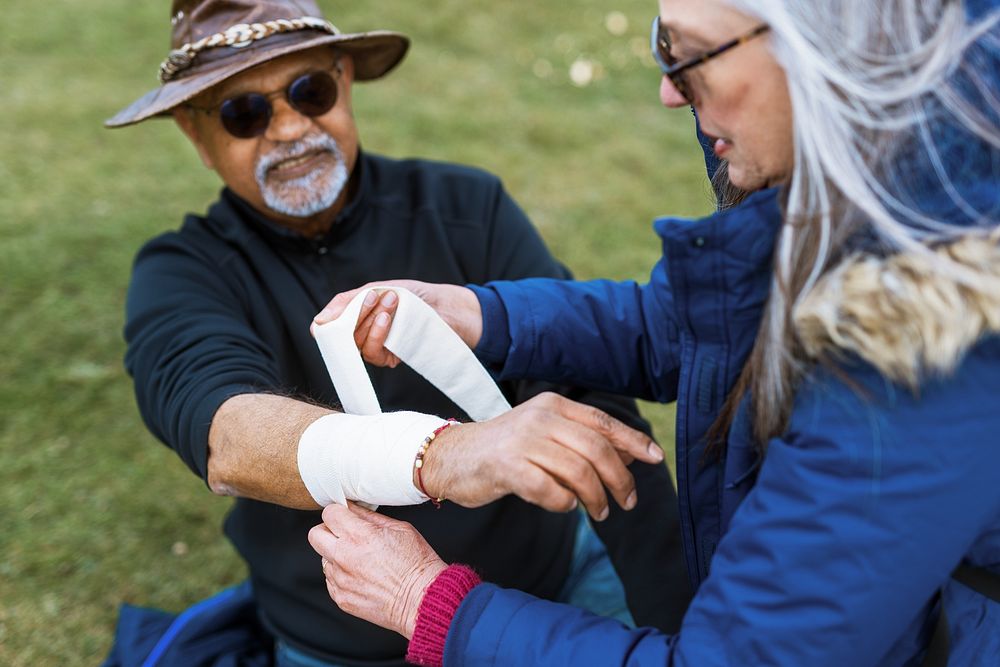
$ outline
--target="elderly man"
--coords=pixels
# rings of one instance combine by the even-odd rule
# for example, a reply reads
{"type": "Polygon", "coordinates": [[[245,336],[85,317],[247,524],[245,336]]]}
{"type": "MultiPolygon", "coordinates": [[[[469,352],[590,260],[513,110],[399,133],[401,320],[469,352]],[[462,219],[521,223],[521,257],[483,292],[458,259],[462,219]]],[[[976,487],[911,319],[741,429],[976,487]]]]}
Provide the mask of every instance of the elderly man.
{"type": "MultiPolygon", "coordinates": [[[[337,397],[309,331],[310,319],[333,295],[369,281],[401,277],[462,284],[534,276],[567,277],[495,177],[473,169],[416,160],[396,161],[361,151],[351,106],[352,82],[381,78],[403,59],[409,40],[395,32],[340,33],[311,1],[175,0],[172,9],[172,50],[160,68],[161,85],[106,122],[116,128],[159,116],[171,116],[226,187],[204,216],[189,215],[180,229],[153,239],[137,255],[127,303],[126,360],[144,421],[217,494],[238,496],[225,530],[248,564],[261,620],[276,639],[279,664],[400,664],[407,648],[403,638],[341,612],[328,599],[318,561],[305,539],[321,504],[304,478],[297,452],[306,429],[332,413],[337,397]]],[[[439,512],[426,505],[388,509],[386,514],[413,523],[439,552],[475,566],[489,579],[545,597],[570,601],[613,615],[622,587],[581,512],[550,513],[511,496],[474,510],[447,503],[439,512]]],[[[547,471],[536,505],[566,508],[552,498],[570,488],[599,522],[597,528],[624,583],[629,604],[637,622],[673,630],[688,599],[677,546],[678,520],[673,487],[664,467],[636,462],[630,466],[641,501],[632,512],[612,511],[599,486],[603,480],[627,508],[631,478],[612,483],[601,465],[586,489],[559,472],[569,455],[564,450],[547,471]],[[656,538],[631,526],[660,525],[656,538]]],[[[438,415],[461,415],[457,407],[410,369],[371,370],[382,407],[438,415]]],[[[519,437],[541,413],[549,421],[568,411],[566,443],[578,438],[581,405],[548,393],[495,426],[497,451],[518,455],[519,437]]],[[[634,426],[646,428],[630,401],[563,388],[561,393],[603,409],[634,426]]],[[[553,386],[519,381],[502,385],[511,403],[522,403],[553,386]]],[[[471,508],[511,492],[531,496],[509,479],[492,498],[450,498],[471,508]]],[[[582,439],[616,440],[601,412],[590,411],[595,428],[582,439]]],[[[330,442],[328,446],[363,447],[365,442],[330,442]]]]}

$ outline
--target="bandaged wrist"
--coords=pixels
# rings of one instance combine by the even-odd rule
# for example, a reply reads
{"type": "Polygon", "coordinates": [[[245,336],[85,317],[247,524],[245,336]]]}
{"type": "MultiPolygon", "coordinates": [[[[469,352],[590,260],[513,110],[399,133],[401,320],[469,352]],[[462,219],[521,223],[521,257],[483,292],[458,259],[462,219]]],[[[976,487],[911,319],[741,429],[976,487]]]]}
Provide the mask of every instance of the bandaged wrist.
{"type": "Polygon", "coordinates": [[[413,483],[414,462],[416,454],[427,435],[448,422],[440,417],[413,412],[393,412],[373,415],[330,414],[316,420],[306,428],[299,440],[297,459],[301,479],[317,504],[324,507],[333,503],[345,504],[348,499],[369,504],[397,506],[419,504],[429,499],[413,483]]]}

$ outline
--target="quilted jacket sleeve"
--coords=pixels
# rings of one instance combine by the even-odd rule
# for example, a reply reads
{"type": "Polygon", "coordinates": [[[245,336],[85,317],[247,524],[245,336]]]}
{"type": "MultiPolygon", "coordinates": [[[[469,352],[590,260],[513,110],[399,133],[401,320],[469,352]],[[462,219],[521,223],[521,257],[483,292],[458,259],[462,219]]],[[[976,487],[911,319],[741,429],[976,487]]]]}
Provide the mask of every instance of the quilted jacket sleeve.
{"type": "Polygon", "coordinates": [[[992,445],[1000,422],[990,398],[1000,391],[1000,345],[995,341],[969,357],[952,379],[926,383],[918,397],[890,384],[868,368],[850,369],[852,388],[843,382],[844,374],[820,374],[800,393],[788,435],[772,441],[757,483],[736,514],[713,559],[711,573],[697,593],[679,634],[670,637],[647,629],[629,630],[614,621],[489,585],[478,586],[465,599],[450,629],[445,654],[445,665],[830,665],[909,664],[921,656],[936,591],[949,582],[950,571],[996,528],[1000,511],[995,472],[1000,464],[1000,450],[992,445]],[[863,386],[864,400],[853,390],[863,386]]]}
{"type": "MultiPolygon", "coordinates": [[[[676,400],[679,359],[679,337],[666,270],[662,260],[654,269],[648,284],[602,280],[575,282],[541,279],[489,282],[488,287],[499,299],[479,298],[486,309],[489,303],[502,303],[508,325],[509,339],[506,355],[499,363],[501,378],[528,377],[574,384],[661,402],[676,400]]],[[[496,312],[484,312],[484,321],[497,320],[496,312]]]]}

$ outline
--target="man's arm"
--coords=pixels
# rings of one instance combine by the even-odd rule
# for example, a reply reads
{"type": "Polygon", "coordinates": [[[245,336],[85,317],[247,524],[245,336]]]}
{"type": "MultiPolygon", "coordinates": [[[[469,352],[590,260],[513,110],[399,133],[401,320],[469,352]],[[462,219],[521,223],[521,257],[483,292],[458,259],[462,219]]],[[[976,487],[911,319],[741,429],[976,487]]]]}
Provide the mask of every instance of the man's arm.
{"type": "Polygon", "coordinates": [[[241,394],[228,399],[217,412],[210,426],[207,482],[213,492],[220,495],[245,497],[298,509],[315,509],[320,508],[302,481],[297,462],[298,442],[309,424],[334,411],[286,397],[267,394],[241,394]]]}
{"type": "MultiPolygon", "coordinates": [[[[343,416],[343,422],[327,422],[315,442],[322,466],[300,469],[299,445],[310,426],[334,414],[331,410],[271,393],[281,388],[274,352],[259,338],[245,316],[240,294],[210,277],[216,272],[205,258],[173,236],[140,252],[129,291],[126,333],[128,348],[126,363],[135,380],[137,402],[150,429],[177,452],[218,493],[233,494],[302,509],[319,507],[302,478],[303,471],[319,485],[338,484],[348,469],[363,473],[365,462],[351,455],[371,450],[374,442],[399,443],[397,487],[412,483],[413,459],[422,440],[433,430],[425,416],[402,412],[370,417],[343,416]]],[[[550,395],[485,424],[463,425],[461,435],[447,432],[427,460],[429,484],[439,478],[462,478],[444,463],[436,463],[437,454],[448,449],[448,441],[472,437],[474,443],[505,444],[506,458],[497,461],[496,448],[484,446],[465,453],[466,465],[483,471],[472,483],[441,485],[436,491],[465,506],[479,506],[511,492],[548,509],[566,510],[576,494],[596,517],[606,509],[605,485],[623,505],[633,490],[633,481],[616,453],[652,461],[649,438],[592,409],[550,395]],[[530,468],[531,476],[516,471],[530,468]]],[[[354,500],[382,503],[380,498],[349,496],[354,500]]],[[[439,461],[458,461],[457,454],[439,461]]]]}
{"type": "Polygon", "coordinates": [[[218,276],[218,259],[210,254],[212,239],[191,239],[179,234],[166,234],[141,249],[134,266],[126,305],[126,367],[133,378],[137,403],[143,418],[152,433],[178,453],[182,460],[218,494],[243,496],[303,509],[318,508],[299,477],[296,458],[298,440],[308,425],[331,410],[278,394],[280,385],[277,362],[270,347],[263,342],[248,323],[242,295],[218,276]]]}

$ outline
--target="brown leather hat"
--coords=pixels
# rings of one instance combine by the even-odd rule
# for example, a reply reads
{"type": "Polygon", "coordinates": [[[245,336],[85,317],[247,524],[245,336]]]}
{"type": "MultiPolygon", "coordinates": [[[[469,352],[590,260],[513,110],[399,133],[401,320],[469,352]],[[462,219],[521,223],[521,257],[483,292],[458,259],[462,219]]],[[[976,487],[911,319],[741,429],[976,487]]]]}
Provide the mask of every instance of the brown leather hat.
{"type": "Polygon", "coordinates": [[[275,58],[323,45],[333,45],[351,55],[354,61],[355,80],[371,80],[383,76],[401,61],[409,46],[409,38],[399,33],[384,31],[344,34],[323,18],[314,0],[173,0],[171,12],[171,51],[160,67],[160,87],[148,93],[104,123],[109,129],[133,124],[158,115],[166,115],[171,109],[236,74],[275,58]]]}

